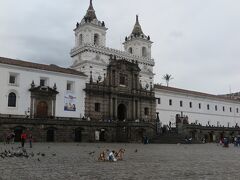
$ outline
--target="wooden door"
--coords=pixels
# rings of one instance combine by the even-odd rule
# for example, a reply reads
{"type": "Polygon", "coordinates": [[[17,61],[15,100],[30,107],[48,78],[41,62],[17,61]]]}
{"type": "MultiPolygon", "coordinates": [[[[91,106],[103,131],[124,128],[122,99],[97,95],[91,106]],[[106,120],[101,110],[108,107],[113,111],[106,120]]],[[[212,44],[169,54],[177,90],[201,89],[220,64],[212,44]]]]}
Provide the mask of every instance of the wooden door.
{"type": "Polygon", "coordinates": [[[42,101],[38,103],[37,108],[37,117],[47,117],[48,115],[48,106],[46,102],[44,101],[42,101]]]}

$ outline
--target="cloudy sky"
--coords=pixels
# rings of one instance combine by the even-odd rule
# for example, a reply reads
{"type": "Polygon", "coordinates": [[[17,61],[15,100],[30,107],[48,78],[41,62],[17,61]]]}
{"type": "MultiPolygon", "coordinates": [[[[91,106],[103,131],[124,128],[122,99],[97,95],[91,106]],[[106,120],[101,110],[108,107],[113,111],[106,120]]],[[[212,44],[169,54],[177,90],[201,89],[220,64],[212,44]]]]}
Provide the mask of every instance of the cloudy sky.
{"type": "MultiPolygon", "coordinates": [[[[155,60],[156,65],[154,71],[156,74],[155,79],[155,83],[165,83],[162,77],[166,73],[171,74],[174,78],[170,83],[171,86],[210,93],[219,94],[240,91],[240,13],[239,9],[240,5],[240,0],[126,0],[93,0],[94,7],[99,20],[103,20],[108,28],[107,37],[107,46],[118,49],[123,49],[121,42],[123,42],[126,35],[129,35],[135,22],[135,15],[138,14],[140,19],[140,23],[145,34],[151,36],[151,40],[154,41],[152,49],[152,56],[155,60]]],[[[74,35],[72,30],[75,26],[76,22],[81,20],[85,14],[89,4],[89,0],[10,0],[0,0],[0,56],[21,59],[40,63],[55,64],[66,67],[70,66],[71,60],[69,53],[74,44],[74,35]]]]}

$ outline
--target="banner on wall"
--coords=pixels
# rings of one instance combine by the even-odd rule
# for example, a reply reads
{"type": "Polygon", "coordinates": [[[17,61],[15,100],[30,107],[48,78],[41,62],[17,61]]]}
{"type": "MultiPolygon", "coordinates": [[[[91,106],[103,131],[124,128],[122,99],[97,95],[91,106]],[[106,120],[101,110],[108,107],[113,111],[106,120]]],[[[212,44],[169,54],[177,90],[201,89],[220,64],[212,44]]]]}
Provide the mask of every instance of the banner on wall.
{"type": "Polygon", "coordinates": [[[75,96],[71,93],[65,93],[64,100],[64,111],[76,111],[76,96],[75,96]]]}

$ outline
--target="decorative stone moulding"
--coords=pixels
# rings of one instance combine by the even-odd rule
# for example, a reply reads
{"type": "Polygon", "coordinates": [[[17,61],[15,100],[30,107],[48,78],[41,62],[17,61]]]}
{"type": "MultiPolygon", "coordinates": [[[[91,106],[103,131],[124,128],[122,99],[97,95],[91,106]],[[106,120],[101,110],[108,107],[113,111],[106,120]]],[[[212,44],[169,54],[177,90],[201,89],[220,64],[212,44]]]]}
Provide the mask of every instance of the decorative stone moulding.
{"type": "Polygon", "coordinates": [[[152,66],[154,66],[155,65],[154,60],[146,57],[142,57],[134,55],[131,54],[126,52],[110,48],[102,46],[98,46],[91,44],[84,44],[84,46],[78,47],[73,48],[70,53],[72,57],[82,52],[87,51],[97,52],[103,54],[109,55],[113,54],[113,55],[117,56],[117,58],[125,59],[129,61],[136,60],[138,61],[138,63],[147,65],[152,66]]]}

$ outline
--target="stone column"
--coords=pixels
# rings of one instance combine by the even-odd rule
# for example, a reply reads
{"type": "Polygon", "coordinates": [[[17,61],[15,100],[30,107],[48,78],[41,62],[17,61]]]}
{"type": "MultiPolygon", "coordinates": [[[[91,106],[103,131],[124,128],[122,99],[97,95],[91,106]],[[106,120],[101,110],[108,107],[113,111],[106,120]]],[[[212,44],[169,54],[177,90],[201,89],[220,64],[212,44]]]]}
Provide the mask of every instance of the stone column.
{"type": "Polygon", "coordinates": [[[138,100],[135,100],[134,104],[135,102],[135,108],[136,112],[135,110],[135,115],[136,117],[134,118],[139,119],[139,105],[138,100]]]}
{"type": "Polygon", "coordinates": [[[111,117],[108,117],[112,119],[113,115],[113,100],[111,95],[110,97],[110,101],[109,112],[109,116],[111,117]]]}
{"type": "Polygon", "coordinates": [[[31,99],[30,110],[30,117],[33,118],[34,114],[34,99],[31,95],[31,99]]]}
{"type": "Polygon", "coordinates": [[[117,110],[118,112],[117,107],[117,98],[115,98],[115,108],[114,106],[115,110],[115,115],[114,115],[116,118],[117,120],[117,110]]]}
{"type": "Polygon", "coordinates": [[[132,117],[133,119],[131,120],[135,121],[136,119],[135,114],[136,116],[136,105],[135,98],[133,98],[132,103],[133,104],[132,117]]]}

